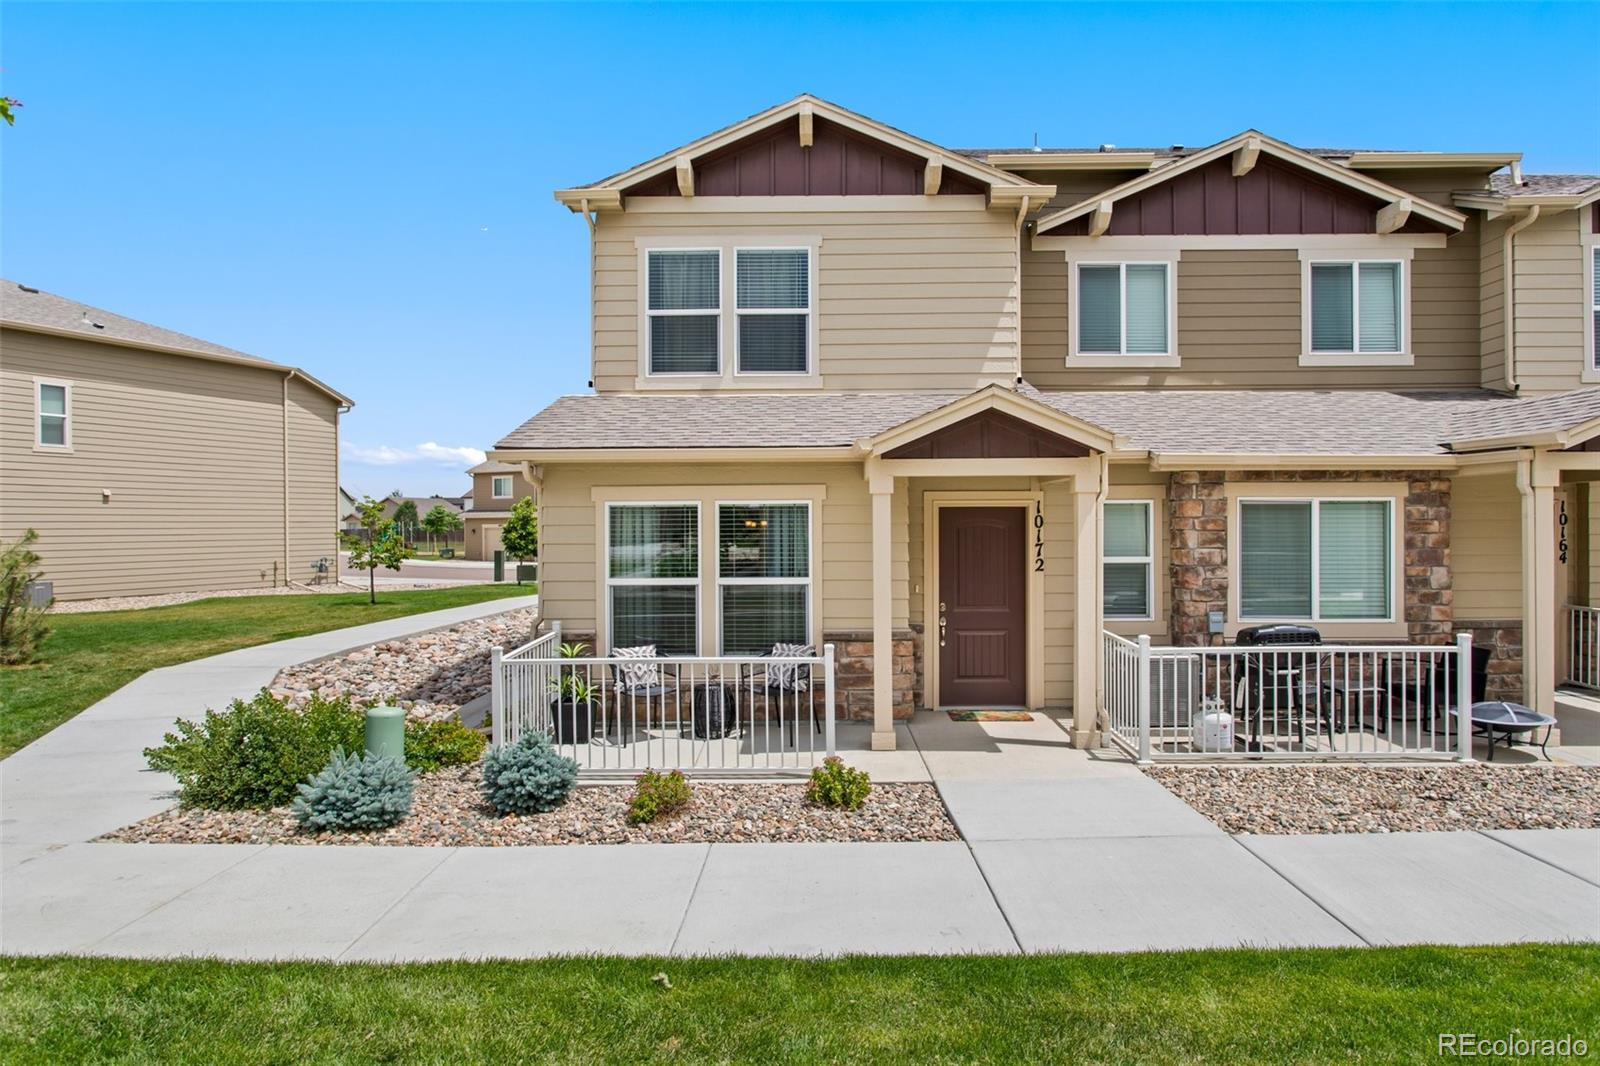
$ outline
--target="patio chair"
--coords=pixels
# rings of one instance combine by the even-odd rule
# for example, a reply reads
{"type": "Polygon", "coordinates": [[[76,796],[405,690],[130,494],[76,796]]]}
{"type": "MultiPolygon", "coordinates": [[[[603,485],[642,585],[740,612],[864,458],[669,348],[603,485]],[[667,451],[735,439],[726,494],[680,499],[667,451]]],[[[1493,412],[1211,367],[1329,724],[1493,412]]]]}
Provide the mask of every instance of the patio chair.
{"type": "MultiPolygon", "coordinates": [[[[804,663],[769,662],[764,664],[747,664],[741,678],[741,691],[745,691],[755,670],[763,670],[763,690],[766,695],[769,714],[775,700],[780,709],[785,706],[793,708],[788,720],[789,745],[793,748],[797,743],[796,721],[800,714],[803,706],[808,709],[811,701],[803,698],[809,694],[809,672],[804,669],[804,663]]],[[[770,659],[805,658],[815,655],[814,646],[807,644],[791,644],[779,642],[774,644],[769,654],[770,659]]],[[[813,715],[813,723],[816,733],[822,733],[821,719],[813,715]]]]}
{"type": "MultiPolygon", "coordinates": [[[[1244,714],[1252,750],[1262,750],[1262,725],[1270,715],[1275,733],[1280,724],[1296,731],[1302,749],[1306,746],[1308,723],[1314,732],[1326,731],[1330,748],[1334,743],[1334,723],[1329,702],[1307,669],[1311,652],[1265,651],[1240,656],[1234,681],[1234,710],[1244,714]]],[[[1235,638],[1238,646],[1321,646],[1321,633],[1313,627],[1290,624],[1270,624],[1241,629],[1235,638]]]]}
{"type": "MultiPolygon", "coordinates": [[[[1429,655],[1426,663],[1419,662],[1417,655],[1385,656],[1382,665],[1383,687],[1389,694],[1388,718],[1422,721],[1427,718],[1430,731],[1436,728],[1438,720],[1455,707],[1457,697],[1455,679],[1457,655],[1447,646],[1441,646],[1440,654],[1429,655]]],[[[1471,649],[1470,684],[1470,702],[1475,703],[1486,701],[1488,667],[1492,653],[1489,647],[1475,646],[1471,649]]]]}
{"type": "Polygon", "coordinates": [[[612,688],[616,697],[611,713],[605,716],[612,719],[602,731],[608,734],[615,731],[621,742],[630,722],[637,720],[638,701],[645,701],[645,719],[648,724],[652,704],[661,704],[664,713],[667,693],[676,689],[676,679],[669,667],[658,659],[655,644],[612,649],[613,657],[638,661],[612,664],[613,677],[612,688]]]}

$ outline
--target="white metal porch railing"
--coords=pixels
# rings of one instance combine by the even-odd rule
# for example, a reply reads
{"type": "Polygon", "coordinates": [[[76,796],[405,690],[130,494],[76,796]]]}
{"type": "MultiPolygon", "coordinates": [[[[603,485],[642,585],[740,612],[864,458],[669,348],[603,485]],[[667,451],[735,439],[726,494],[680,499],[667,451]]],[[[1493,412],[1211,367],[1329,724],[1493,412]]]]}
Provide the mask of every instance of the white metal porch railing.
{"type": "Polygon", "coordinates": [[[1275,759],[1282,760],[1471,759],[1472,656],[1470,635],[1462,634],[1454,645],[1265,645],[1214,647],[1153,647],[1146,635],[1134,640],[1104,632],[1102,650],[1103,709],[1107,739],[1141,761],[1275,759]]]}
{"type": "Polygon", "coordinates": [[[1567,636],[1566,682],[1571,684],[1592,689],[1600,689],[1600,607],[1573,605],[1567,605],[1565,609],[1567,636]]]}
{"type": "Polygon", "coordinates": [[[561,657],[560,625],[512,652],[492,651],[491,718],[494,743],[510,743],[530,729],[547,733],[559,752],[576,760],[585,776],[630,775],[649,768],[714,774],[807,772],[836,750],[834,646],[825,644],[820,655],[805,657],[739,656],[665,656],[649,659],[608,656],[561,657]]]}

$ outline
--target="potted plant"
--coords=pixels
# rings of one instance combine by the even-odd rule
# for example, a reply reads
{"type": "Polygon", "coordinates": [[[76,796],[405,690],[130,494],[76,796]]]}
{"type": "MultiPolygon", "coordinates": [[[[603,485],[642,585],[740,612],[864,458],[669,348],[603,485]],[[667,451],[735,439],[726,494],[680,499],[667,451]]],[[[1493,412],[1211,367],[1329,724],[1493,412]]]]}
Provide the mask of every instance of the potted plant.
{"type": "MultiPolygon", "coordinates": [[[[592,706],[599,687],[573,666],[558,667],[558,675],[549,681],[553,694],[551,704],[553,733],[556,744],[573,743],[587,743],[590,739],[593,717],[592,706]]],[[[582,643],[569,643],[560,645],[559,652],[562,659],[575,659],[583,656],[588,646],[582,643]]]]}

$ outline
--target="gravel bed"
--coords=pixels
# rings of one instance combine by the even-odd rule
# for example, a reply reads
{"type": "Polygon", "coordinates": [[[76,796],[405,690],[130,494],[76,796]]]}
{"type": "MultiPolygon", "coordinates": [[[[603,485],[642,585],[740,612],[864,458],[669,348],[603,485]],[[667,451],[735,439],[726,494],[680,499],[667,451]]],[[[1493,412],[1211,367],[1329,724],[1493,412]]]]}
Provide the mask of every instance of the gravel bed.
{"type": "Polygon", "coordinates": [[[528,642],[538,612],[532,608],[505,612],[416,636],[366,646],[339,656],[284,668],[269,686],[273,693],[293,705],[303,705],[316,692],[328,697],[347,695],[360,704],[385,702],[405,708],[409,717],[428,719],[450,717],[462,706],[490,690],[490,649],[498,645],[508,649],[528,642]]]}
{"type": "Polygon", "coordinates": [[[260,596],[318,594],[342,594],[366,590],[366,586],[343,582],[329,582],[321,585],[297,585],[196,591],[139,596],[126,596],[53,602],[48,612],[54,614],[69,614],[169,606],[205,599],[260,596]]]}
{"type": "Polygon", "coordinates": [[[632,785],[595,785],[576,788],[562,809],[534,816],[500,816],[483,802],[480,792],[480,767],[476,764],[426,775],[417,781],[411,816],[392,829],[370,832],[302,832],[288,808],[259,811],[170,810],[100,838],[107,841],[142,843],[260,843],[318,845],[506,846],[667,842],[713,842],[722,843],[862,841],[872,842],[951,841],[961,839],[933,785],[924,783],[877,783],[860,811],[848,812],[813,806],[805,801],[803,784],[694,782],[692,805],[679,816],[648,825],[630,826],[625,817],[632,785]]]}
{"type": "Polygon", "coordinates": [[[1440,766],[1354,766],[1146,767],[1145,772],[1218,826],[1231,833],[1298,834],[1600,827],[1600,768],[1562,765],[1499,767],[1475,764],[1440,766]]]}

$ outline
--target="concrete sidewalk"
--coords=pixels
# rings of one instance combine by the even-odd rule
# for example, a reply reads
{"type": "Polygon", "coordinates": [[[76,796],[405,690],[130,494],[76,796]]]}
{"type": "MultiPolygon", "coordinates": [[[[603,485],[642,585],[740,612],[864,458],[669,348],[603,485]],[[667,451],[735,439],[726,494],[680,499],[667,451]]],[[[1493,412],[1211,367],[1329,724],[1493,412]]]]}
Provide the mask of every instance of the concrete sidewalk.
{"type": "Polygon", "coordinates": [[[525,957],[590,952],[631,955],[1027,952],[1600,939],[1600,830],[1231,838],[1119,756],[1070,749],[1064,729],[1043,715],[1022,723],[956,723],[925,713],[901,729],[902,751],[849,755],[880,778],[934,780],[966,839],[955,843],[627,845],[495,849],[84,843],[90,838],[171,805],[170,781],[142,770],[139,748],[157,741],[176,713],[250,693],[286,664],[524,604],[502,601],[237,652],[148,674],[0,765],[0,952],[355,960],[525,957]]]}

